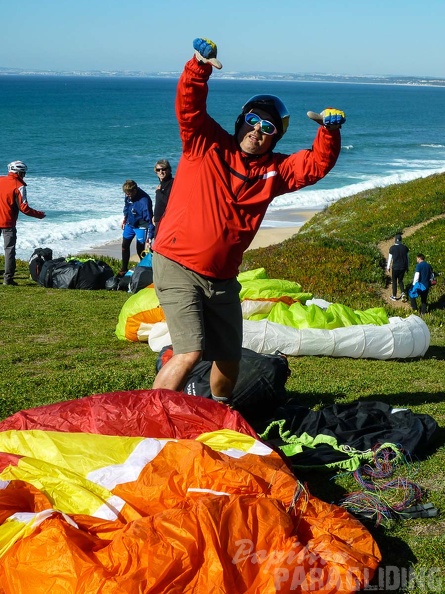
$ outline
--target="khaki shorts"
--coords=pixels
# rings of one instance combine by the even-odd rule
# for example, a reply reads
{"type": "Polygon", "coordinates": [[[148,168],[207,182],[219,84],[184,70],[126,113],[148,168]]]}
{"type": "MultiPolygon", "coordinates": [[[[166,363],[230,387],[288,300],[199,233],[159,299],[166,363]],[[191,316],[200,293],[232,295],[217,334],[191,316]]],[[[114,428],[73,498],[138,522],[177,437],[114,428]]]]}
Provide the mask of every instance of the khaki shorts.
{"type": "Polygon", "coordinates": [[[172,341],[174,355],[203,350],[203,359],[214,361],[237,361],[241,360],[242,334],[242,315],[239,294],[241,287],[236,278],[221,281],[202,276],[155,252],[153,256],[153,276],[156,293],[164,312],[172,341]]]}

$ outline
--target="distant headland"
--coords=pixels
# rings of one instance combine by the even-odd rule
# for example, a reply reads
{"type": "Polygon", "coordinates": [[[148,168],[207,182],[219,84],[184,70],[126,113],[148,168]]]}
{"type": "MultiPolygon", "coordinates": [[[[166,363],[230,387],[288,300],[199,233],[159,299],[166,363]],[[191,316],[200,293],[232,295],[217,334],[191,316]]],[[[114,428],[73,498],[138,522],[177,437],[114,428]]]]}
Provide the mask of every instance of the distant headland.
{"type": "MultiPolygon", "coordinates": [[[[226,71],[224,72],[214,72],[213,78],[232,80],[265,80],[299,82],[321,82],[363,84],[400,85],[445,87],[445,78],[423,77],[388,75],[359,75],[337,74],[322,74],[262,72],[251,71],[251,72],[226,71]]],[[[65,71],[45,70],[31,70],[0,67],[0,76],[61,76],[135,78],[177,78],[181,75],[179,71],[166,71],[150,72],[125,70],[121,71],[94,70],[88,71],[69,70],[65,71]]]]}

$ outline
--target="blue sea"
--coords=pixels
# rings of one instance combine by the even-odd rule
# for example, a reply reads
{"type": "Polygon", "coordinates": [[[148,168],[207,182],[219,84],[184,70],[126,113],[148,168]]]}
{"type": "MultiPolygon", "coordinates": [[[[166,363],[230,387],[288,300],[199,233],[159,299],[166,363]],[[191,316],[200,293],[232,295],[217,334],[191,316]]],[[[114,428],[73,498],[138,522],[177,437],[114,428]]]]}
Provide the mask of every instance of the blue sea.
{"type": "MultiPolygon", "coordinates": [[[[120,240],[123,201],[122,184],[127,179],[133,179],[154,198],[157,179],[152,167],[158,158],[167,158],[175,170],[182,151],[174,111],[176,78],[69,76],[2,75],[0,79],[0,174],[6,174],[8,162],[19,159],[27,163],[28,202],[32,207],[46,211],[47,217],[42,221],[19,215],[17,253],[19,258],[27,260],[36,247],[51,247],[55,257],[89,251],[108,242],[120,240]]],[[[271,93],[280,96],[291,112],[290,129],[278,145],[280,152],[291,152],[311,146],[317,125],[306,117],[307,110],[320,111],[329,105],[346,110],[347,121],[342,130],[342,151],[336,166],[326,178],[311,188],[279,197],[270,205],[263,227],[295,225],[295,219],[286,216],[290,209],[320,210],[341,198],[368,189],[403,182],[445,171],[445,121],[441,116],[445,102],[445,87],[324,82],[230,80],[211,78],[208,105],[208,112],[230,132],[244,102],[255,93],[271,93]]],[[[0,254],[4,243],[0,240],[0,254]]]]}

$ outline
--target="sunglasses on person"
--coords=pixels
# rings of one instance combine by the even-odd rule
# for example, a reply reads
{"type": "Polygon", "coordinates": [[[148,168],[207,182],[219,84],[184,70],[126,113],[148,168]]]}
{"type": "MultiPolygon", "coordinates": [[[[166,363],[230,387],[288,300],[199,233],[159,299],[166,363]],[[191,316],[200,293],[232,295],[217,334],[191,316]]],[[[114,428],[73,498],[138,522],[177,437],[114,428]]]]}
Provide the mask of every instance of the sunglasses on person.
{"type": "Polygon", "coordinates": [[[168,171],[168,168],[156,168],[156,172],[162,172],[160,171],[164,172],[168,171]]]}
{"type": "Polygon", "coordinates": [[[273,135],[277,133],[277,129],[275,125],[270,121],[261,119],[257,114],[251,112],[246,114],[245,115],[245,121],[249,126],[254,127],[258,124],[260,124],[260,128],[263,133],[267,135],[273,135]]]}

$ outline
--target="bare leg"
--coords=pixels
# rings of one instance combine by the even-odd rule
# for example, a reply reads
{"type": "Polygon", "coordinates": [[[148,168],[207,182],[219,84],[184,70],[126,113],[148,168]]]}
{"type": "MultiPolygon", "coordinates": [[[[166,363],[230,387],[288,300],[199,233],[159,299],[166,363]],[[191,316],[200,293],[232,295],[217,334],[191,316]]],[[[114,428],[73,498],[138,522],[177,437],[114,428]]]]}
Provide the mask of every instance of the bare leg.
{"type": "Polygon", "coordinates": [[[202,355],[202,351],[189,352],[191,353],[173,355],[171,359],[164,365],[158,373],[153,384],[153,389],[168,389],[178,391],[182,390],[189,374],[193,368],[200,360],[202,355]]]}
{"type": "Polygon", "coordinates": [[[212,395],[217,397],[230,399],[232,395],[239,373],[239,361],[214,361],[212,367],[210,377],[210,386],[212,395]]]}

